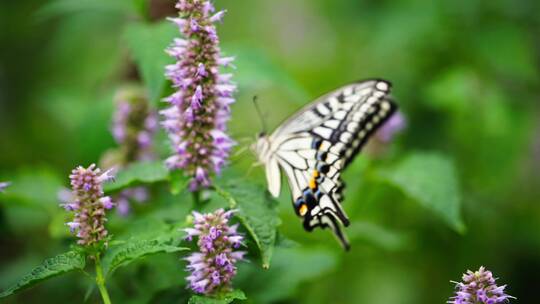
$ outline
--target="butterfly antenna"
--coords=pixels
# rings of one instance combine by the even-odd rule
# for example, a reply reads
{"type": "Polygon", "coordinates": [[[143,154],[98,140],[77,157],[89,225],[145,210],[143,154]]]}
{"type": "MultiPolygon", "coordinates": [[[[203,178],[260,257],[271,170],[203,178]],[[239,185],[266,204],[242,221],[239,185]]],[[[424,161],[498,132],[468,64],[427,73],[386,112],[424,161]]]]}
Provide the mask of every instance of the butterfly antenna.
{"type": "Polygon", "coordinates": [[[246,152],[249,148],[249,146],[243,146],[235,152],[232,156],[234,158],[239,156],[246,152]]]}
{"type": "Polygon", "coordinates": [[[244,143],[253,141],[253,140],[252,136],[247,136],[239,138],[236,140],[240,143],[244,143]]]}
{"type": "Polygon", "coordinates": [[[267,131],[267,126],[266,124],[264,115],[263,115],[258,103],[258,96],[256,95],[254,95],[252,100],[255,107],[257,113],[260,119],[262,127],[262,131],[265,135],[267,131]]]}

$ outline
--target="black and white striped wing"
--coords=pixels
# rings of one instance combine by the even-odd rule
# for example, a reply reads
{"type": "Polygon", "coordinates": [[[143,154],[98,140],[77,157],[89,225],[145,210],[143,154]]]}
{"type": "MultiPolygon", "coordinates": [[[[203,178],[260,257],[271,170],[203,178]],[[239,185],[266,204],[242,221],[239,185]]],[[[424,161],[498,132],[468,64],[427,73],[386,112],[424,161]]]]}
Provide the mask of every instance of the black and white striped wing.
{"type": "Polygon", "coordinates": [[[318,99],[301,110],[278,128],[270,137],[273,153],[272,161],[275,172],[276,162],[287,175],[296,213],[304,219],[303,225],[306,230],[310,231],[317,227],[325,228],[330,227],[343,246],[348,250],[349,244],[341,230],[341,225],[348,226],[349,220],[341,206],[344,184],[340,177],[342,171],[360,150],[372,133],[376,130],[392,115],[397,106],[389,99],[390,83],[382,80],[369,80],[343,87],[318,99]]]}

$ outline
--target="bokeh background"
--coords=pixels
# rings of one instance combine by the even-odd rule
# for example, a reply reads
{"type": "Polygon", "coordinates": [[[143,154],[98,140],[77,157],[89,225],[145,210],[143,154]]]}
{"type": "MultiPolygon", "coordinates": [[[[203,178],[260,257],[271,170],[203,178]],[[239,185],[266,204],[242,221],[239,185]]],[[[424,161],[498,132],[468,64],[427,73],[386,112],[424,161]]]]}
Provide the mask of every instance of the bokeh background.
{"type": "MultiPolygon", "coordinates": [[[[540,2],[535,0],[455,1],[280,0],[262,1],[216,0],[216,7],[229,10],[224,22],[218,29],[225,54],[236,56],[235,82],[240,86],[230,125],[232,134],[244,147],[260,130],[260,121],[250,100],[257,94],[267,121],[272,128],[305,103],[347,82],[373,77],[388,79],[394,84],[393,94],[409,124],[391,143],[374,146],[356,160],[344,177],[349,186],[344,206],[355,224],[348,231],[354,250],[345,254],[326,230],[306,234],[292,212],[287,191],[280,197],[281,245],[276,248],[271,269],[263,271],[256,260],[242,266],[236,284],[245,291],[251,303],[444,303],[454,292],[450,280],[459,280],[462,272],[484,265],[494,272],[518,303],[537,303],[540,263],[540,2]],[[400,162],[405,156],[432,154],[448,162],[457,179],[458,193],[448,193],[457,200],[465,228],[449,225],[435,213],[377,176],[378,170],[400,162]]],[[[153,77],[168,60],[162,50],[175,35],[175,27],[162,21],[164,17],[174,15],[174,2],[165,0],[0,1],[0,179],[15,183],[0,199],[0,289],[4,289],[45,258],[66,250],[72,241],[63,225],[65,216],[55,197],[59,187],[68,185],[67,173],[76,165],[97,162],[105,151],[116,146],[109,130],[115,92],[126,83],[151,83],[150,96],[164,96],[169,86],[161,77],[153,77]]],[[[183,266],[175,254],[161,254],[120,270],[109,282],[112,298],[119,303],[184,303],[186,295],[183,266]]],[[[7,303],[99,303],[97,293],[88,288],[90,279],[70,273],[8,299],[7,303]]],[[[120,234],[129,227],[135,227],[149,213],[155,222],[181,220],[192,206],[188,196],[156,195],[154,201],[138,207],[128,218],[114,217],[109,221],[112,233],[120,234]]],[[[247,153],[235,157],[230,172],[246,175],[264,185],[261,167],[247,172],[255,157],[247,153]]],[[[168,143],[160,132],[156,149],[165,157],[168,143]]],[[[161,106],[157,98],[152,98],[152,105],[161,106]]],[[[140,231],[150,228],[145,221],[140,231]]]]}

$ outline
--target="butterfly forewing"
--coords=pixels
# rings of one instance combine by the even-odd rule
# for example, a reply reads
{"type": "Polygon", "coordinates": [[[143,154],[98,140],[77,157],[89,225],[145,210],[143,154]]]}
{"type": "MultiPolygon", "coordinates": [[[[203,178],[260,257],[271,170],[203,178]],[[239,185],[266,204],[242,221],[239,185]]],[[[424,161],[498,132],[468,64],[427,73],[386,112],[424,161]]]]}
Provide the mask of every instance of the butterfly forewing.
{"type": "Polygon", "coordinates": [[[349,221],[341,206],[343,183],[340,177],[342,171],[360,150],[371,134],[379,128],[392,114],[397,106],[389,99],[390,84],[382,80],[369,80],[345,86],[326,95],[309,104],[281,125],[269,138],[271,155],[267,164],[267,173],[271,192],[279,192],[279,173],[276,180],[270,180],[268,170],[275,172],[275,163],[286,173],[296,213],[304,218],[304,228],[309,231],[316,227],[330,227],[345,249],[350,246],[341,230],[342,225],[348,226],[349,221]]]}

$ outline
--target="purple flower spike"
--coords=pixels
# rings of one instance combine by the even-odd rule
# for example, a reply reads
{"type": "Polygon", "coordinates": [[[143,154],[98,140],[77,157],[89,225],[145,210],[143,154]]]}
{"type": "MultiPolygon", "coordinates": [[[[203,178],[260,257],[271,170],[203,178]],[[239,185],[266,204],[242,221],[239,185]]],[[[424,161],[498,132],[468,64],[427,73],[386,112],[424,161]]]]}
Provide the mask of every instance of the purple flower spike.
{"type": "MultiPolygon", "coordinates": [[[[119,145],[118,151],[118,156],[108,161],[101,161],[102,167],[115,166],[122,168],[134,162],[144,160],[153,160],[154,156],[151,150],[154,136],[159,126],[158,115],[149,105],[145,91],[139,87],[135,86],[130,86],[119,89],[115,96],[116,110],[114,114],[111,129],[112,134],[114,138],[119,145]]],[[[130,201],[134,200],[143,203],[146,199],[141,200],[139,194],[142,192],[144,197],[148,197],[146,188],[141,187],[133,189],[127,189],[114,196],[114,200],[118,203],[117,208],[117,212],[123,216],[127,216],[131,208],[130,201]]],[[[105,209],[109,209],[110,205],[105,205],[105,209]]],[[[178,43],[182,43],[180,39],[178,43]]]]}
{"type": "Polygon", "coordinates": [[[175,154],[166,160],[166,165],[172,170],[183,169],[186,174],[192,178],[189,189],[193,191],[209,187],[211,183],[211,175],[220,173],[226,164],[233,142],[226,133],[227,122],[230,118],[230,105],[234,102],[233,95],[237,87],[231,82],[231,74],[219,74],[220,66],[232,66],[233,57],[223,57],[219,47],[219,40],[214,23],[222,21],[225,11],[215,12],[215,8],[209,0],[179,0],[175,7],[179,10],[180,18],[169,18],[182,32],[183,39],[175,39],[166,52],[178,61],[173,64],[169,65],[165,68],[165,74],[177,91],[163,100],[170,104],[170,108],[160,112],[163,116],[162,125],[169,135],[175,154]],[[214,133],[220,134],[219,142],[215,139],[214,133]]]}
{"type": "Polygon", "coordinates": [[[198,238],[197,244],[200,252],[196,252],[185,258],[188,263],[187,269],[192,273],[187,278],[190,287],[194,292],[208,295],[231,289],[231,282],[237,271],[236,264],[239,260],[244,260],[245,251],[234,251],[244,238],[236,232],[236,226],[229,226],[228,223],[233,211],[225,211],[221,208],[212,213],[202,214],[193,211],[194,223],[194,228],[187,228],[183,230],[186,232],[186,239],[191,241],[194,237],[198,238]]]}
{"type": "Polygon", "coordinates": [[[63,194],[62,199],[71,200],[71,202],[64,202],[61,206],[74,213],[73,221],[67,223],[71,232],[75,234],[79,238],[78,244],[85,246],[97,244],[102,241],[107,235],[107,231],[104,225],[107,220],[105,216],[106,210],[113,208],[114,204],[109,197],[104,195],[102,186],[103,182],[110,181],[113,177],[110,170],[103,172],[93,164],[86,168],[80,166],[74,169],[70,175],[72,190],[71,195],[63,194]]]}
{"type": "Polygon", "coordinates": [[[451,297],[447,303],[452,304],[487,304],[508,303],[510,299],[514,297],[508,295],[503,292],[507,285],[499,286],[496,285],[496,280],[490,271],[487,271],[483,266],[477,271],[473,272],[469,270],[462,277],[463,282],[455,282],[457,291],[455,296],[451,297]]]}
{"type": "Polygon", "coordinates": [[[127,87],[119,90],[115,95],[116,110],[114,114],[111,129],[114,138],[121,147],[122,155],[121,165],[125,165],[138,160],[148,160],[153,157],[150,149],[154,135],[158,127],[158,120],[157,113],[150,109],[144,91],[137,87],[127,87]]]}

